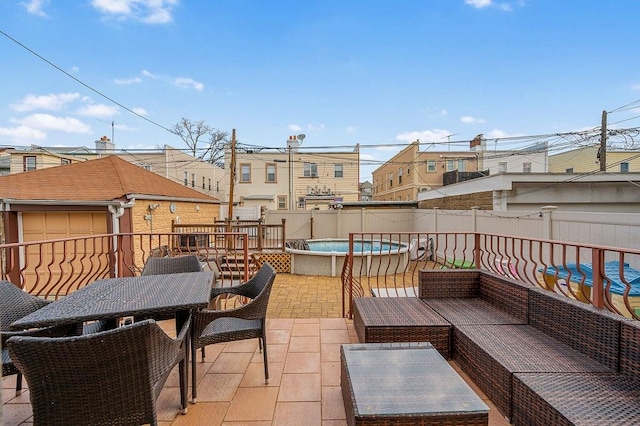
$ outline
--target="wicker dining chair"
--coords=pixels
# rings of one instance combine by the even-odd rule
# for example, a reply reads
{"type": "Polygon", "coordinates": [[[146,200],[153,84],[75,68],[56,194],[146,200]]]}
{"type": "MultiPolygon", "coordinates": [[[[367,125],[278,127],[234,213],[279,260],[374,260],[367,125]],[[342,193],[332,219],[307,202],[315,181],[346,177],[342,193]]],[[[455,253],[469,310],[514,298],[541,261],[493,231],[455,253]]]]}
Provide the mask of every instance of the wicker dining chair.
{"type": "MultiPolygon", "coordinates": [[[[204,309],[194,314],[193,323],[192,362],[195,362],[197,348],[202,348],[202,361],[205,357],[204,347],[211,344],[254,338],[258,338],[259,346],[263,353],[265,377],[265,383],[269,381],[267,355],[266,331],[265,323],[268,303],[270,294],[276,273],[271,265],[265,262],[258,272],[247,282],[236,286],[212,289],[211,299],[223,295],[234,295],[243,296],[251,299],[245,304],[234,309],[220,310],[204,309]]],[[[192,395],[194,402],[196,397],[196,386],[195,377],[192,381],[192,395]]],[[[191,369],[195,373],[195,368],[191,369]]]]}
{"type": "Polygon", "coordinates": [[[6,342],[10,337],[18,335],[46,336],[53,337],[73,334],[72,327],[52,327],[22,331],[11,331],[11,324],[15,321],[35,311],[52,302],[32,295],[22,290],[12,283],[4,280],[0,280],[0,338],[2,362],[2,376],[17,375],[16,380],[16,395],[20,394],[22,390],[22,375],[13,362],[6,347],[6,342]]]}
{"type": "Polygon", "coordinates": [[[190,325],[189,317],[175,339],[168,336],[154,320],[147,320],[90,335],[56,338],[21,336],[11,337],[7,342],[9,352],[17,367],[23,374],[29,387],[34,424],[61,425],[104,425],[157,424],[156,401],[172,369],[179,363],[181,406],[182,412],[186,413],[187,384],[186,379],[187,332],[190,325]]]}
{"type": "Polygon", "coordinates": [[[202,271],[202,266],[197,256],[195,255],[185,255],[187,256],[165,257],[152,257],[148,258],[144,265],[141,275],[158,275],[189,272],[198,272],[202,271]]]}

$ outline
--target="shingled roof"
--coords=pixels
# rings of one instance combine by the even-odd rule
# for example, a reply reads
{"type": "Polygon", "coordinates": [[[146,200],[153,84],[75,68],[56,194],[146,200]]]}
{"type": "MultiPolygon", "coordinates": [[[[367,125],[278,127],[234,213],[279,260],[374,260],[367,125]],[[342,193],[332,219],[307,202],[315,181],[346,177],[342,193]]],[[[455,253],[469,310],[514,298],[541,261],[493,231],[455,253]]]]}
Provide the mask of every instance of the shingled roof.
{"type": "Polygon", "coordinates": [[[4,176],[0,176],[0,199],[26,200],[71,201],[81,200],[88,201],[102,201],[123,200],[132,195],[160,196],[178,199],[190,199],[213,203],[220,202],[214,198],[130,163],[116,156],[109,156],[104,158],[4,176]]]}

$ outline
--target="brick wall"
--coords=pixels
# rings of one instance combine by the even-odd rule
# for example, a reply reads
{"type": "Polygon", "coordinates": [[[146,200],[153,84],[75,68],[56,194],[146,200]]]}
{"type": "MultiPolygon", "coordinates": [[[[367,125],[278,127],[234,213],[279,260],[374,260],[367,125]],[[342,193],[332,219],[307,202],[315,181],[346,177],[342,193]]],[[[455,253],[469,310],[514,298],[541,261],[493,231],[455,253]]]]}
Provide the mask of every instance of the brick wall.
{"type": "Polygon", "coordinates": [[[493,210],[493,195],[492,191],[487,191],[485,192],[445,197],[437,199],[419,201],[419,208],[426,209],[437,207],[441,209],[452,210],[467,210],[474,206],[478,206],[482,210],[493,210]]]}

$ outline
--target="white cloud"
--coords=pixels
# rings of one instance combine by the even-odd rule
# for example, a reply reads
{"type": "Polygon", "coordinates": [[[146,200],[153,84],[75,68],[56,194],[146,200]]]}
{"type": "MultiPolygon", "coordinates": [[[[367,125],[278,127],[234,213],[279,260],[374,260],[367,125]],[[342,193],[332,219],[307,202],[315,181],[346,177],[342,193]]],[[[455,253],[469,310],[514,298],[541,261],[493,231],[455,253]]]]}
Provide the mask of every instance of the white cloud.
{"type": "Polygon", "coordinates": [[[53,94],[37,96],[30,94],[28,95],[18,103],[10,105],[13,110],[23,112],[39,109],[57,111],[62,109],[67,104],[80,98],[79,93],[60,93],[58,94],[53,94]]]}
{"type": "Polygon", "coordinates": [[[72,66],[70,70],[70,72],[76,74],[80,72],[80,68],[77,66],[72,66]]]}
{"type": "Polygon", "coordinates": [[[466,124],[481,123],[485,123],[485,120],[480,118],[476,118],[469,116],[464,116],[460,118],[460,121],[466,124]]]}
{"type": "Polygon", "coordinates": [[[196,90],[197,91],[202,91],[204,87],[204,84],[202,83],[189,78],[188,78],[179,77],[174,79],[174,84],[179,87],[184,88],[192,88],[196,90]]]}
{"type": "Polygon", "coordinates": [[[55,130],[70,133],[88,133],[92,130],[89,125],[73,117],[58,117],[48,114],[40,114],[32,114],[21,119],[11,119],[12,122],[33,128],[33,129],[48,130],[55,130]]]}
{"type": "Polygon", "coordinates": [[[631,89],[634,90],[640,90],[640,84],[633,84],[632,86],[631,84],[631,89]]]}
{"type": "Polygon", "coordinates": [[[490,6],[492,4],[492,0],[465,0],[465,4],[469,5],[476,8],[482,8],[490,6]]]}
{"type": "Polygon", "coordinates": [[[34,129],[24,125],[21,125],[16,127],[10,128],[0,127],[0,136],[15,140],[20,140],[29,142],[35,140],[42,140],[46,139],[46,133],[36,129],[34,129]]]}
{"type": "Polygon", "coordinates": [[[310,131],[314,131],[319,132],[324,130],[325,128],[325,124],[322,123],[318,125],[311,124],[307,124],[307,129],[310,131]]]}
{"type": "Polygon", "coordinates": [[[156,79],[157,77],[156,75],[152,73],[147,70],[142,70],[141,73],[143,76],[156,79]]]}
{"type": "Polygon", "coordinates": [[[346,132],[352,134],[357,132],[357,127],[351,126],[350,126],[345,129],[346,132]]]}
{"type": "Polygon", "coordinates": [[[117,107],[103,104],[92,104],[94,105],[89,105],[82,108],[77,111],[77,114],[97,118],[106,118],[114,116],[119,114],[117,107]]]}
{"type": "Polygon", "coordinates": [[[164,24],[172,21],[172,11],[174,7],[178,2],[177,0],[92,0],[91,3],[94,8],[105,16],[119,20],[126,20],[130,19],[149,24],[164,24]]]}
{"type": "Polygon", "coordinates": [[[121,85],[127,85],[134,84],[142,82],[142,79],[139,77],[134,77],[132,78],[131,78],[114,79],[114,83],[121,85]]]}
{"type": "Polygon", "coordinates": [[[410,143],[419,140],[422,142],[442,142],[447,140],[447,137],[451,135],[451,131],[440,129],[435,129],[431,130],[417,131],[402,133],[396,136],[396,140],[400,141],[404,141],[410,143]]]}
{"type": "Polygon", "coordinates": [[[290,124],[287,126],[289,130],[296,132],[298,132],[302,130],[302,127],[298,125],[292,124],[290,124]]]}
{"type": "Polygon", "coordinates": [[[43,6],[48,3],[48,0],[30,0],[30,1],[19,3],[25,7],[28,13],[39,16],[43,17],[47,17],[47,14],[43,10],[43,6]]]}
{"type": "Polygon", "coordinates": [[[132,112],[133,111],[137,114],[142,115],[140,116],[145,116],[149,113],[143,108],[139,107],[135,108],[132,108],[132,112]]]}
{"type": "Polygon", "coordinates": [[[510,134],[502,130],[498,129],[494,129],[489,132],[484,134],[484,139],[499,139],[504,138],[513,137],[524,136],[521,134],[510,134]]]}

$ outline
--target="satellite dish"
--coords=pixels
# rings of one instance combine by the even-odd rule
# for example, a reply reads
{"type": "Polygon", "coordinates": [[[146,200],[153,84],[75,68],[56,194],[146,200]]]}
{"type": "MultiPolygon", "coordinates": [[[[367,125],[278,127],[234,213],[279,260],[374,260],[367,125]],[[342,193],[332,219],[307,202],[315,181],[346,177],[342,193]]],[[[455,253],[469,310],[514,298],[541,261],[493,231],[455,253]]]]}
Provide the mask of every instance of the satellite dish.
{"type": "Polygon", "coordinates": [[[297,139],[301,141],[303,141],[305,139],[306,135],[304,134],[299,134],[298,136],[297,134],[297,139]]]}

